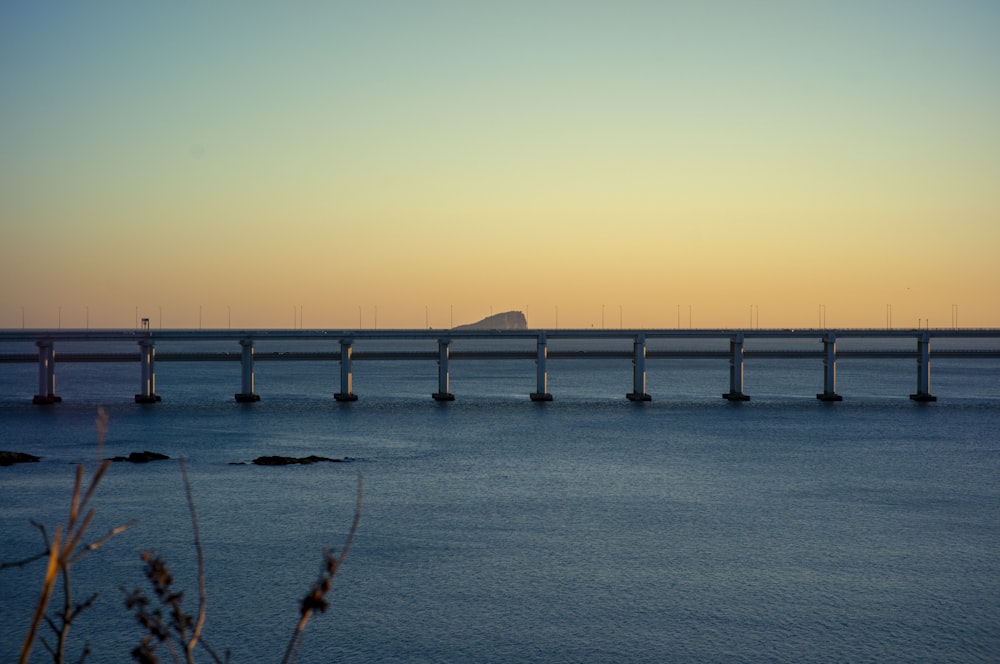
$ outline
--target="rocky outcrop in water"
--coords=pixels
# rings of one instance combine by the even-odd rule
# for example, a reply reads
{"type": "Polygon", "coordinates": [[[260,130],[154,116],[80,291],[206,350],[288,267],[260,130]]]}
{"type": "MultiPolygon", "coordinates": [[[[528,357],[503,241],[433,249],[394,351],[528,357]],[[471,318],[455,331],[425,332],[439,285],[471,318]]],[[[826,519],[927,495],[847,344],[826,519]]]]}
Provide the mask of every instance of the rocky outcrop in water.
{"type": "Polygon", "coordinates": [[[337,463],[344,462],[346,459],[338,459],[311,455],[306,457],[268,456],[261,456],[254,459],[252,463],[256,465],[276,466],[300,464],[309,464],[319,462],[330,462],[337,463]]]}
{"type": "Polygon", "coordinates": [[[0,466],[9,466],[18,463],[38,462],[40,457],[25,453],[20,452],[0,451],[0,466]]]}
{"type": "Polygon", "coordinates": [[[127,457],[121,456],[112,457],[108,460],[114,462],[148,463],[147,462],[159,460],[167,460],[171,457],[155,452],[145,451],[143,452],[132,452],[127,457]]]}

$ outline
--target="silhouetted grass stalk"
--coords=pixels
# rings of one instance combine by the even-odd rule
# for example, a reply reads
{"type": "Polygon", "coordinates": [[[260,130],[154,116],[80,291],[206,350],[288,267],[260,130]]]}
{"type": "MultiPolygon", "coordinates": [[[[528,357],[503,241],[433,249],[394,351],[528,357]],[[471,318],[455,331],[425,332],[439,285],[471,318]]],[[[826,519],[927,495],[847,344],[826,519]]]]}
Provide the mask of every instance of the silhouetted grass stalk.
{"type": "Polygon", "coordinates": [[[204,554],[200,536],[199,524],[189,479],[187,474],[185,462],[183,456],[178,459],[192,523],[194,542],[197,558],[199,599],[198,616],[191,639],[186,645],[187,658],[189,662],[193,662],[193,650],[197,645],[204,625],[206,614],[206,591],[204,554]]]}
{"type": "MultiPolygon", "coordinates": [[[[71,497],[69,518],[65,529],[58,524],[50,542],[44,525],[32,522],[41,532],[47,548],[48,561],[40,595],[27,633],[20,649],[19,664],[26,664],[28,660],[41,623],[43,618],[58,637],[57,644],[54,649],[45,644],[54,661],[60,664],[64,661],[67,636],[74,619],[83,610],[89,607],[97,596],[92,596],[82,603],[74,606],[72,602],[71,567],[85,555],[101,547],[112,537],[129,528],[135,522],[130,522],[117,527],[95,542],[81,547],[80,543],[89,528],[96,513],[94,508],[87,508],[102,478],[110,466],[110,461],[105,460],[99,464],[85,491],[83,491],[84,469],[82,463],[76,466],[73,491],[71,497]],[[63,581],[64,599],[63,610],[58,616],[59,624],[45,616],[60,574],[63,581]]],[[[99,408],[96,423],[98,434],[98,461],[102,453],[108,418],[104,410],[99,408]]]]}
{"type": "Polygon", "coordinates": [[[300,618],[286,649],[282,664],[293,664],[297,658],[304,636],[304,630],[314,611],[325,612],[328,605],[325,597],[331,588],[333,580],[347,556],[357,531],[361,515],[363,492],[363,477],[359,472],[354,516],[351,527],[340,555],[336,556],[327,549],[323,551],[324,567],[319,577],[302,600],[300,612],[300,618]]]}
{"type": "MultiPolygon", "coordinates": [[[[58,638],[54,648],[40,639],[56,664],[63,664],[70,627],[80,612],[90,607],[98,595],[94,593],[82,603],[73,605],[71,569],[83,556],[102,547],[109,540],[132,526],[134,521],[115,527],[98,540],[86,545],[80,545],[97,512],[88,506],[111,462],[101,459],[108,418],[103,409],[98,409],[98,466],[84,490],[84,464],[76,465],[67,526],[57,524],[50,542],[45,525],[31,521],[41,532],[46,548],[44,552],[0,567],[21,567],[40,558],[48,558],[40,594],[27,633],[20,649],[19,664],[27,664],[42,621],[46,622],[58,638]],[[47,616],[46,612],[60,576],[63,583],[64,598],[62,611],[56,614],[58,623],[47,616]]],[[[199,644],[217,664],[229,661],[229,651],[224,661],[205,642],[202,636],[207,610],[205,560],[191,484],[187,473],[185,460],[181,456],[179,463],[193,529],[193,543],[197,554],[199,602],[196,620],[184,613],[181,607],[183,592],[172,589],[173,580],[165,561],[151,551],[142,552],[146,575],[161,606],[148,611],[152,603],[139,589],[126,593],[125,606],[136,611],[136,618],[148,633],[131,653],[138,662],[158,662],[155,652],[158,645],[165,643],[175,662],[181,661],[175,638],[188,664],[194,664],[194,650],[199,644]]],[[[360,522],[363,494],[363,477],[359,472],[353,522],[339,556],[324,547],[322,571],[301,601],[300,616],[284,654],[282,664],[294,664],[303,643],[305,627],[315,612],[324,613],[328,606],[326,596],[332,588],[333,580],[348,555],[360,522]]],[[[80,663],[90,654],[89,644],[85,643],[80,663]]]]}

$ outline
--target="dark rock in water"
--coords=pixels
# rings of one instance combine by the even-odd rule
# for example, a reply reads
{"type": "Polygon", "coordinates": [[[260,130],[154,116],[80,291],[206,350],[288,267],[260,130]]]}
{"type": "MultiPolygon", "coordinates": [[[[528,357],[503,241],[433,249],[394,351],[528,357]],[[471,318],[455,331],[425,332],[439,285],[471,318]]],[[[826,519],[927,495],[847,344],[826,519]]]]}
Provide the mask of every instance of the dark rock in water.
{"type": "Polygon", "coordinates": [[[5,451],[0,451],[0,466],[9,466],[17,463],[36,462],[40,461],[40,457],[25,453],[5,451]]]}
{"type": "Polygon", "coordinates": [[[134,463],[144,463],[157,460],[167,460],[171,457],[162,454],[148,451],[142,452],[132,452],[127,457],[119,456],[110,458],[110,461],[115,462],[121,462],[126,461],[134,463]]]}
{"type": "Polygon", "coordinates": [[[277,466],[299,464],[309,464],[319,462],[332,462],[336,463],[343,462],[343,459],[336,459],[311,455],[306,457],[270,456],[263,456],[255,458],[252,463],[256,465],[277,466]]]}

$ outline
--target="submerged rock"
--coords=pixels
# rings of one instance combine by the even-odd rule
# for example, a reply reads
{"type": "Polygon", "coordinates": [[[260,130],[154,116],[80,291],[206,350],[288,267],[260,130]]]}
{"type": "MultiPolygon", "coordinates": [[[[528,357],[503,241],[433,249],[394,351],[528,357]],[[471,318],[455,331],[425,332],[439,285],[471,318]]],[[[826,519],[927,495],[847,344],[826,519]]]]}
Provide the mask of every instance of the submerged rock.
{"type": "Polygon", "coordinates": [[[116,462],[121,462],[125,461],[135,463],[144,463],[157,460],[168,460],[170,457],[166,455],[154,452],[146,451],[142,452],[132,452],[126,457],[122,456],[112,457],[109,461],[116,462]]]}
{"type": "Polygon", "coordinates": [[[9,466],[17,463],[36,462],[40,461],[40,457],[25,453],[20,452],[0,451],[0,466],[9,466]]]}
{"type": "Polygon", "coordinates": [[[279,466],[283,465],[304,464],[309,464],[319,462],[330,462],[339,463],[345,460],[311,455],[306,457],[268,456],[261,456],[254,459],[252,463],[256,465],[279,466]]]}

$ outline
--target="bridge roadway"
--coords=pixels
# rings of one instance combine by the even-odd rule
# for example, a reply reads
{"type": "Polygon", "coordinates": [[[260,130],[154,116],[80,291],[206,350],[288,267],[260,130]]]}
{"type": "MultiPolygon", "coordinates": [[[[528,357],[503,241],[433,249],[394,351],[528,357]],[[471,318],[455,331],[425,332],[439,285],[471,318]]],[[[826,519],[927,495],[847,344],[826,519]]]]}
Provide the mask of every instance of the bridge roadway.
{"type": "Polygon", "coordinates": [[[352,361],[392,361],[407,360],[438,361],[439,389],[431,396],[442,401],[455,399],[449,390],[449,360],[534,360],[537,366],[537,391],[530,394],[533,401],[547,401],[553,398],[547,391],[547,361],[554,359],[631,359],[633,364],[633,391],[625,395],[632,401],[650,401],[645,389],[645,362],[650,359],[728,359],[730,364],[730,390],[722,396],[734,402],[750,399],[743,392],[743,361],[756,358],[823,359],[824,368],[824,391],[816,396],[825,402],[843,399],[836,391],[836,359],[908,358],[917,360],[917,391],[909,396],[916,401],[935,401],[929,386],[930,358],[1000,358],[1000,349],[967,350],[942,348],[930,353],[931,338],[1000,339],[1000,329],[939,328],[897,329],[709,329],[417,330],[328,330],[324,329],[196,330],[141,330],[78,329],[54,330],[0,330],[0,343],[34,342],[39,353],[0,353],[0,363],[39,362],[39,391],[33,402],[43,404],[62,401],[55,393],[55,342],[88,342],[101,343],[131,341],[139,344],[140,353],[73,351],[59,354],[58,363],[140,362],[141,370],[140,392],[134,396],[138,403],[153,403],[161,399],[155,392],[155,361],[175,362],[238,361],[242,364],[242,391],[235,395],[237,401],[252,402],[260,398],[254,391],[253,363],[257,361],[339,361],[342,390],[334,395],[339,402],[356,400],[352,390],[352,361]],[[154,352],[157,341],[205,342],[228,341],[239,342],[242,351],[154,352]],[[845,338],[884,339],[914,339],[917,345],[911,350],[876,348],[837,351],[836,340],[845,338]],[[338,351],[255,351],[255,342],[287,341],[296,342],[325,340],[338,343],[338,351]],[[450,345],[455,340],[489,341],[534,340],[536,350],[451,350],[450,345]],[[811,339],[822,341],[823,350],[745,349],[747,339],[811,339]],[[549,350],[548,341],[553,340],[631,340],[633,350],[599,349],[549,350]],[[354,350],[356,341],[404,341],[436,341],[437,351],[354,350]],[[646,348],[649,339],[694,340],[729,340],[729,350],[646,348]]]}
{"type": "MultiPolygon", "coordinates": [[[[156,362],[209,362],[242,361],[241,352],[165,352],[156,354],[156,362]]],[[[140,362],[140,353],[69,353],[58,354],[58,363],[121,363],[140,362]]],[[[352,354],[353,361],[434,361],[438,359],[438,352],[357,351],[352,354]]],[[[276,351],[278,352],[254,352],[254,361],[340,361],[340,352],[314,352],[276,351]]],[[[454,351],[450,353],[451,360],[535,360],[536,351],[454,351]]],[[[729,359],[730,353],[724,350],[647,350],[646,359],[729,359]]],[[[632,359],[633,351],[595,350],[559,351],[549,350],[547,359],[632,359]]],[[[916,350],[891,350],[864,349],[837,352],[837,359],[887,358],[900,359],[914,359],[919,356],[916,350]]],[[[775,358],[792,359],[821,359],[825,356],[821,350],[809,351],[787,350],[744,350],[743,357],[747,359],[775,358]]],[[[1000,349],[992,350],[937,350],[932,353],[932,359],[955,358],[1000,358],[1000,349]]],[[[33,363],[38,361],[37,354],[0,354],[0,363],[33,363]]]]}

